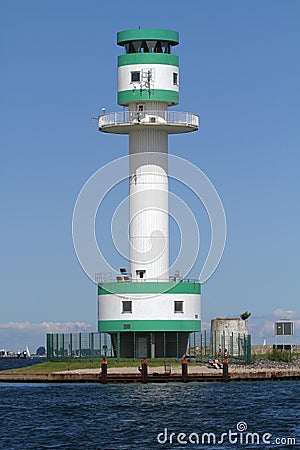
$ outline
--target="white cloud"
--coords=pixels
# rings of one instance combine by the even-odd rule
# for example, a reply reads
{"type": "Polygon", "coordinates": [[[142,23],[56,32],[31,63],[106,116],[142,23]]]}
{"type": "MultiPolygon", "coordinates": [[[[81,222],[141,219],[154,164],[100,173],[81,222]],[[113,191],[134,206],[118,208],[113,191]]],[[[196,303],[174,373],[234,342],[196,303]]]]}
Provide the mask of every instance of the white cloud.
{"type": "Polygon", "coordinates": [[[50,322],[32,323],[28,322],[16,322],[0,323],[0,349],[4,348],[8,350],[19,351],[23,351],[27,345],[33,354],[39,346],[45,346],[47,333],[67,333],[90,332],[95,331],[92,326],[93,325],[83,322],[50,322]]]}
{"type": "Polygon", "coordinates": [[[300,312],[299,312],[292,310],[286,310],[278,308],[273,311],[273,315],[279,319],[300,319],[300,312]]]}

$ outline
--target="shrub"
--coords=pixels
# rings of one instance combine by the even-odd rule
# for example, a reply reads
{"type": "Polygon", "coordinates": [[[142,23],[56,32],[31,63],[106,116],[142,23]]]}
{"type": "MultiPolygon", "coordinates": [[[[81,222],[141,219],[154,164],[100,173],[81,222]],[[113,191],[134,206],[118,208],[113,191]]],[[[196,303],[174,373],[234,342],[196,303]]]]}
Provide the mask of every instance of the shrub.
{"type": "Polygon", "coordinates": [[[270,360],[280,362],[289,362],[292,360],[292,356],[290,352],[285,351],[281,351],[274,349],[273,351],[268,357],[270,360]]]}

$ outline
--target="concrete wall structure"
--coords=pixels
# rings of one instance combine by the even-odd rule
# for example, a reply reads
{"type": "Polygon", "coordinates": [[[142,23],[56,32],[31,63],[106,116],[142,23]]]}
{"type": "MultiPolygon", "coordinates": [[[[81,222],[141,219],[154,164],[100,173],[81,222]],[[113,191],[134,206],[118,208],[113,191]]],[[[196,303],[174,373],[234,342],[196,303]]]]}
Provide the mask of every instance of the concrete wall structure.
{"type": "Polygon", "coordinates": [[[217,353],[220,347],[224,353],[225,349],[229,350],[232,356],[238,355],[242,352],[244,344],[244,337],[248,337],[248,321],[237,318],[216,318],[211,321],[211,347],[213,353],[217,353]]]}

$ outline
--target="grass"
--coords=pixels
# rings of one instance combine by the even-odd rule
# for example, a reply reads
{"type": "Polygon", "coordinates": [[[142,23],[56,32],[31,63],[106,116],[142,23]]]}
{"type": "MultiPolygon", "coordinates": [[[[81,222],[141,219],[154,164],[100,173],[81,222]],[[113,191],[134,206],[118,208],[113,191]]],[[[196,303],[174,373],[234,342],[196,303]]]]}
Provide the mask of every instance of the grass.
{"type": "MultiPolygon", "coordinates": [[[[58,361],[52,362],[48,361],[46,362],[12,370],[1,371],[1,373],[6,373],[37,374],[46,374],[54,372],[68,370],[68,361],[58,361]]],[[[101,362],[100,358],[95,358],[93,362],[87,358],[81,359],[72,359],[70,362],[70,370],[92,368],[100,370],[101,362]]],[[[108,367],[137,367],[141,365],[141,360],[123,359],[118,363],[115,358],[108,358],[108,367]]],[[[148,363],[150,367],[164,366],[164,358],[154,360],[148,359],[148,363]]],[[[176,361],[176,359],[168,359],[172,366],[181,366],[181,361],[176,361]]],[[[262,358],[269,359],[271,354],[264,354],[262,355],[251,355],[255,358],[262,358]]],[[[201,363],[190,362],[189,366],[198,365],[201,363]]],[[[299,356],[299,354],[294,354],[293,352],[292,356],[299,356]]]]}
{"type": "MultiPolygon", "coordinates": [[[[21,374],[48,374],[54,372],[63,371],[68,370],[68,361],[56,361],[54,362],[48,361],[42,363],[17,369],[11,370],[1,371],[1,373],[10,374],[18,373],[21,374]]],[[[74,359],[70,361],[70,370],[83,369],[94,368],[100,370],[101,363],[101,359],[94,359],[94,361],[87,359],[74,359]]],[[[139,359],[135,361],[131,359],[123,359],[118,363],[115,358],[108,358],[108,367],[137,367],[141,365],[141,360],[139,359]]],[[[153,367],[164,366],[164,359],[156,359],[154,360],[148,359],[149,366],[153,367]]],[[[171,363],[172,366],[181,366],[181,361],[177,361],[174,359],[168,359],[167,361],[171,363]]],[[[191,363],[192,366],[195,363],[191,363]]]]}

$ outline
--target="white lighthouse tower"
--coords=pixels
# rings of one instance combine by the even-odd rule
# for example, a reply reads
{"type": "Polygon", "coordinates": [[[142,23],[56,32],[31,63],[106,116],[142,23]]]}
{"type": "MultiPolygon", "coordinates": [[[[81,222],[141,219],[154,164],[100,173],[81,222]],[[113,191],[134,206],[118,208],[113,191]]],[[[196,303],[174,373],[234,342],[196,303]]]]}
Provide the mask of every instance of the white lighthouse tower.
{"type": "Polygon", "coordinates": [[[196,131],[198,127],[198,117],[190,113],[167,109],[171,106],[178,104],[179,92],[179,75],[178,56],[171,54],[172,47],[178,44],[178,32],[158,29],[137,29],[118,32],[117,43],[125,49],[125,54],[118,56],[118,103],[125,108],[121,111],[99,116],[99,130],[103,132],[129,135],[130,172],[129,177],[129,222],[130,270],[122,269],[114,280],[103,280],[98,285],[98,331],[110,333],[116,354],[121,357],[179,357],[186,352],[188,337],[191,332],[200,331],[200,283],[196,281],[187,281],[179,277],[179,273],[169,275],[169,228],[168,205],[168,135],[196,131]]]}

